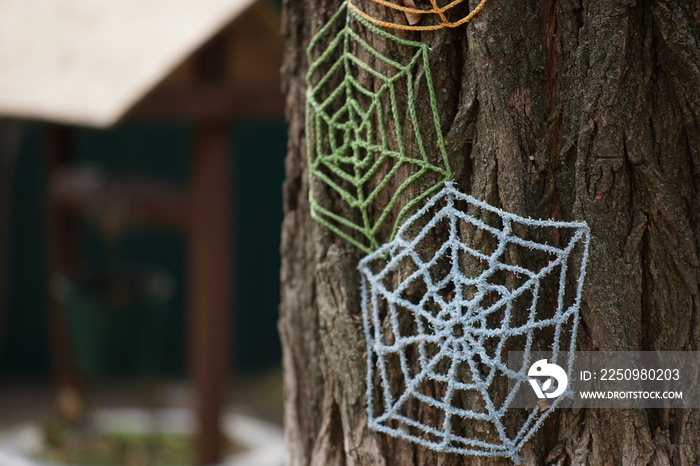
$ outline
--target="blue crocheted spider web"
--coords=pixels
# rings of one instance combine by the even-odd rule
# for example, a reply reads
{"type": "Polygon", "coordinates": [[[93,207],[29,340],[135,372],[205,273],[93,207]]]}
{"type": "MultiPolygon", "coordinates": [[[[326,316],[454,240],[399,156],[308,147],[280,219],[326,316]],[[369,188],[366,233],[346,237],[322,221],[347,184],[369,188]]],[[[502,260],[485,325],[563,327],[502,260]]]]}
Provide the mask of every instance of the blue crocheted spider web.
{"type": "Polygon", "coordinates": [[[526,383],[530,352],[545,349],[553,353],[553,362],[565,367],[571,377],[582,289],[588,252],[589,230],[585,223],[533,220],[508,213],[460,192],[448,181],[443,189],[399,228],[396,238],[361,260],[363,315],[368,358],[367,385],[368,415],[370,428],[440,451],[483,456],[504,456],[519,460],[516,454],[563,398],[554,399],[550,407],[533,406],[531,411],[508,409],[521,385],[526,383]],[[506,366],[506,351],[524,351],[523,365],[518,372],[506,366]],[[567,361],[557,361],[559,351],[569,350],[567,361]],[[552,237],[564,246],[546,244],[552,237]],[[515,382],[510,392],[507,382],[515,382]]]}

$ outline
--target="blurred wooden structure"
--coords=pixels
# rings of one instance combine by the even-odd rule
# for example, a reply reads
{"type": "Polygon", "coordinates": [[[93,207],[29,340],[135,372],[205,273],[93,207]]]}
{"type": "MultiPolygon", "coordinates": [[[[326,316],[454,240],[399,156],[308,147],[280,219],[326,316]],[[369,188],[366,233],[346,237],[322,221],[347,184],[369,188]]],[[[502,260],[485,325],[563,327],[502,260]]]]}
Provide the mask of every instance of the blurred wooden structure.
{"type": "MultiPolygon", "coordinates": [[[[227,130],[230,123],[242,118],[283,116],[283,102],[278,77],[282,51],[278,9],[262,0],[178,0],[99,2],[88,0],[9,0],[0,3],[0,58],[5,70],[0,75],[0,115],[51,121],[47,151],[49,273],[72,266],[78,259],[76,216],[95,209],[118,208],[124,222],[152,224],[182,229],[189,238],[189,285],[188,360],[199,429],[196,440],[199,464],[212,464],[220,460],[222,437],[218,426],[228,375],[233,306],[232,237],[231,171],[234,160],[227,130]],[[126,119],[187,121],[192,127],[190,184],[187,190],[150,180],[135,180],[123,183],[108,176],[74,168],[73,124],[108,127],[126,119]]],[[[81,381],[72,357],[64,317],[56,302],[51,303],[52,358],[58,391],[80,390],[81,381]]]]}

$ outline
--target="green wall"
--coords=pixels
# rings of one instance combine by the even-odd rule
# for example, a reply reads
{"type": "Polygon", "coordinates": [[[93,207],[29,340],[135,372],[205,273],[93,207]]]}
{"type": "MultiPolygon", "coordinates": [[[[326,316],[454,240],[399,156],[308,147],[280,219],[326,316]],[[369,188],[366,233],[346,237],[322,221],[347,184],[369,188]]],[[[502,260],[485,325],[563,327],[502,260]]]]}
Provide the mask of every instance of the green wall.
{"type": "MultiPolygon", "coordinates": [[[[284,177],[284,156],[286,149],[286,124],[280,122],[248,122],[230,126],[230,135],[235,162],[232,171],[234,186],[236,238],[237,313],[234,319],[235,343],[233,349],[238,369],[246,371],[265,368],[279,363],[280,349],[276,329],[277,309],[279,298],[279,234],[282,217],[281,185],[284,177]]],[[[10,293],[3,334],[0,338],[0,376],[46,376],[48,372],[47,319],[45,276],[45,234],[42,175],[44,162],[41,152],[44,143],[44,125],[34,123],[26,125],[26,134],[16,172],[11,248],[10,293]]],[[[77,155],[81,162],[96,164],[117,172],[138,173],[184,185],[187,178],[190,131],[186,125],[126,124],[108,131],[77,129],[77,155]]],[[[118,254],[124,260],[154,263],[171,270],[179,286],[170,306],[164,348],[160,360],[161,371],[168,374],[182,374],[185,367],[184,345],[185,337],[184,323],[186,270],[185,239],[180,233],[155,229],[136,229],[128,232],[118,246],[118,254]]],[[[105,255],[105,248],[92,222],[88,218],[81,227],[83,263],[99,263],[105,255]]]]}

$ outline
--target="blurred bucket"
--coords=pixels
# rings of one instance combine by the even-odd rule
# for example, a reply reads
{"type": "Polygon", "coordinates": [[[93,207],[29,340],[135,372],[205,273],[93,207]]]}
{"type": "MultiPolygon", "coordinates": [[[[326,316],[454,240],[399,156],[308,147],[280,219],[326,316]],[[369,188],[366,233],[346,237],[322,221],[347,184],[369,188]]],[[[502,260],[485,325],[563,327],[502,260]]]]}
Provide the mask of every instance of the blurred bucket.
{"type": "Polygon", "coordinates": [[[80,367],[88,377],[142,375],[155,372],[165,333],[166,309],[175,289],[173,276],[160,267],[141,265],[124,268],[108,268],[71,274],[57,274],[52,281],[52,292],[63,306],[66,316],[75,356],[80,367]]]}

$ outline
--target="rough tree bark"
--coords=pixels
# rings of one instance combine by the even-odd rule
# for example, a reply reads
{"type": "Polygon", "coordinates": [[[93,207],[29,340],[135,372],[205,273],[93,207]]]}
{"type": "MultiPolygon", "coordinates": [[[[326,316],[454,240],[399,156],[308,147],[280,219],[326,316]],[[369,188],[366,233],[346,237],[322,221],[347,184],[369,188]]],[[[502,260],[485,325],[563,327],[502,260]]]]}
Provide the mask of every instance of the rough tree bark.
{"type": "MultiPolygon", "coordinates": [[[[582,306],[582,320],[578,350],[698,350],[700,335],[700,3],[695,0],[493,0],[468,26],[435,32],[405,32],[398,35],[428,43],[442,126],[459,189],[507,210],[537,218],[584,219],[592,230],[591,255],[582,306]]],[[[314,223],[309,212],[304,120],[306,59],[305,48],[311,37],[339,6],[336,0],[285,0],[286,61],[283,68],[290,126],[283,230],[282,301],[279,326],[283,342],[289,465],[415,465],[510,464],[509,460],[492,460],[438,453],[368,430],[365,410],[365,349],[361,323],[357,262],[363,254],[314,223]]],[[[700,463],[700,413],[695,410],[590,410],[556,412],[522,451],[525,464],[654,465],[694,465],[700,463]]]]}

